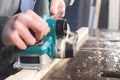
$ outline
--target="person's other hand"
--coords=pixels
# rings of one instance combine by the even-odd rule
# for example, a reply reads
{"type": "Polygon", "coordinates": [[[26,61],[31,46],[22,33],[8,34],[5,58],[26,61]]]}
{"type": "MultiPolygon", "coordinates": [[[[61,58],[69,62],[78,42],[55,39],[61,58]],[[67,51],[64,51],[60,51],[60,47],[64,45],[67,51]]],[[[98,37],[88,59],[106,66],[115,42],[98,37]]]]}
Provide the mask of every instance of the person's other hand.
{"type": "Polygon", "coordinates": [[[8,46],[11,45],[15,45],[20,49],[24,49],[28,46],[26,45],[33,45],[35,44],[37,40],[39,40],[49,32],[50,30],[47,23],[35,13],[33,11],[29,10],[27,11],[26,11],[22,13],[17,14],[10,18],[6,24],[3,30],[2,35],[2,40],[4,44],[4,45],[8,46]],[[35,32],[35,36],[32,35],[29,29],[33,30],[35,32]]]}
{"type": "Polygon", "coordinates": [[[65,13],[65,4],[64,0],[51,0],[50,10],[51,16],[51,18],[60,19],[64,17],[65,13]]]}

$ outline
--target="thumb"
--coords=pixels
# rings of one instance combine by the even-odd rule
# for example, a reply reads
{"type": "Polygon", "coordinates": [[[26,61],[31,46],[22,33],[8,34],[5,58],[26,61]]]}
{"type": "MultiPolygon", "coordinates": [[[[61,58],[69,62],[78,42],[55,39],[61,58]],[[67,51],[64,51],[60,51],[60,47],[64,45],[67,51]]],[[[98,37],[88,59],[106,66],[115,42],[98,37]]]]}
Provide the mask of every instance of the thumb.
{"type": "Polygon", "coordinates": [[[57,13],[58,4],[58,0],[51,0],[50,8],[50,12],[52,16],[53,15],[57,13]]]}

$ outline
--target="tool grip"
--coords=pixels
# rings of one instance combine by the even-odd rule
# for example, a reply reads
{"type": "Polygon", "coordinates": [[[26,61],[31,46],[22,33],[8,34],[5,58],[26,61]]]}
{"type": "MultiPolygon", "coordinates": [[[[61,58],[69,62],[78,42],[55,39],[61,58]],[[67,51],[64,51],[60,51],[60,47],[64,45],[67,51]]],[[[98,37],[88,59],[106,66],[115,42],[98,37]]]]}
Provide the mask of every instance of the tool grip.
{"type": "Polygon", "coordinates": [[[68,6],[72,6],[75,0],[64,0],[64,1],[67,7],[68,6]]]}

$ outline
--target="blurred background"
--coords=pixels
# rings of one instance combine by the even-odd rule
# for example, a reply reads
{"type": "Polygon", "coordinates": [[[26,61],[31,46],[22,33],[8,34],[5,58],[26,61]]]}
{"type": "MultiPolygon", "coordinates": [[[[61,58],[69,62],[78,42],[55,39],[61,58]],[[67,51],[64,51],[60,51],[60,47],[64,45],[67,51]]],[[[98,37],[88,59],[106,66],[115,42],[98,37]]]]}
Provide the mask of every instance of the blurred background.
{"type": "Polygon", "coordinates": [[[113,29],[118,30],[119,28],[119,21],[120,23],[119,18],[120,2],[120,0],[75,0],[74,4],[71,6],[67,6],[65,18],[67,19],[71,27],[72,31],[76,31],[78,28],[83,27],[89,27],[90,29],[95,28],[102,28],[113,29]]]}

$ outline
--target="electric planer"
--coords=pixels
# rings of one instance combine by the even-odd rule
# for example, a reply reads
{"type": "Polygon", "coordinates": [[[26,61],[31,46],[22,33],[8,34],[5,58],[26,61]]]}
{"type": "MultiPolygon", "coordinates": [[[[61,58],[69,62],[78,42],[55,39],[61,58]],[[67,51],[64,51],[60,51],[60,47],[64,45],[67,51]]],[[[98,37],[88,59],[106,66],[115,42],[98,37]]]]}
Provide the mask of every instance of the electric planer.
{"type": "Polygon", "coordinates": [[[12,66],[15,68],[19,68],[36,69],[40,69],[44,68],[50,64],[51,64],[52,61],[56,58],[71,58],[75,56],[76,50],[76,45],[78,37],[78,33],[76,32],[72,32],[71,33],[70,28],[69,24],[68,24],[66,19],[59,19],[61,20],[52,19],[50,18],[49,5],[50,4],[49,0],[37,0],[36,5],[35,3],[36,9],[35,7],[34,11],[47,22],[50,28],[50,32],[34,45],[32,46],[28,46],[27,49],[23,50],[21,50],[16,47],[14,49],[15,53],[17,53],[17,59],[14,65],[12,66]]]}

